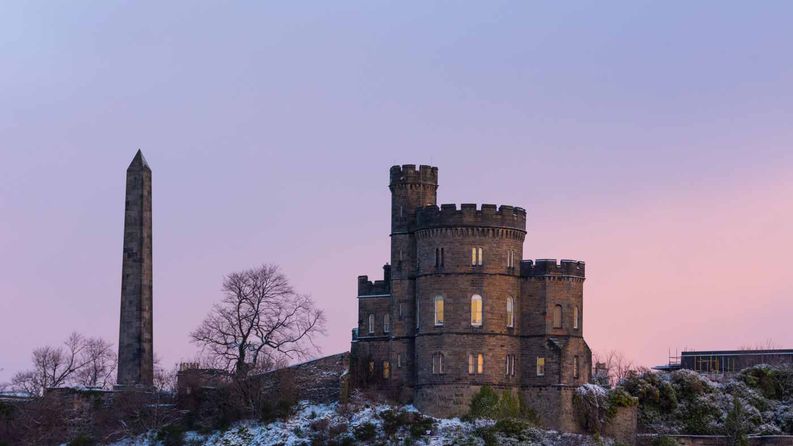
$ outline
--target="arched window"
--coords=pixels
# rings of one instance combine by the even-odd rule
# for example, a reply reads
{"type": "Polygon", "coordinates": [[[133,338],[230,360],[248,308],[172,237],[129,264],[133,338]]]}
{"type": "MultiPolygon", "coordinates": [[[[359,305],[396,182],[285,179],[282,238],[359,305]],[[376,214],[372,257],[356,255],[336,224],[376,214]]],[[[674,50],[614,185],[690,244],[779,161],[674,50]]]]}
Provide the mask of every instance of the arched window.
{"type": "Polygon", "coordinates": [[[368,333],[370,334],[374,334],[375,330],[375,318],[374,314],[369,314],[368,321],[368,333]]]}
{"type": "Polygon", "coordinates": [[[474,294],[471,298],[471,326],[482,326],[482,296],[474,294]]]}
{"type": "Polygon", "coordinates": [[[389,314],[385,314],[384,316],[383,325],[383,329],[384,333],[389,333],[390,331],[390,316],[389,314]]]}
{"type": "Polygon", "coordinates": [[[576,305],[573,309],[573,328],[575,329],[579,329],[579,309],[576,305]]]}
{"type": "Polygon", "coordinates": [[[514,327],[514,300],[512,297],[508,297],[507,300],[506,308],[507,316],[507,322],[506,320],[507,327],[514,327]]]}
{"type": "Polygon", "coordinates": [[[444,297],[439,295],[434,297],[434,326],[443,326],[444,322],[444,297]]]}
{"type": "Polygon", "coordinates": [[[555,305],[553,311],[553,328],[562,328],[562,306],[560,305],[555,305]]]}

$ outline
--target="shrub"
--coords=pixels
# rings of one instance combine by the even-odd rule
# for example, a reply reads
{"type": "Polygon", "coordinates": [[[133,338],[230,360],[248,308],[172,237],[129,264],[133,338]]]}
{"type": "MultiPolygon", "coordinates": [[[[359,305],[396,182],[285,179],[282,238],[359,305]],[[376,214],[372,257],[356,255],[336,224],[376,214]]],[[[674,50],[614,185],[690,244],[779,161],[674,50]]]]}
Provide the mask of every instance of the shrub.
{"type": "Polygon", "coordinates": [[[652,442],[652,446],[679,446],[679,443],[674,439],[670,437],[666,436],[660,436],[655,438],[652,442]]]}
{"type": "Polygon", "coordinates": [[[504,390],[500,394],[494,390],[490,386],[484,385],[472,398],[470,403],[468,417],[475,419],[480,418],[496,419],[517,418],[522,416],[536,418],[533,411],[527,407],[523,408],[520,399],[509,390],[504,390]]]}
{"type": "Polygon", "coordinates": [[[91,436],[84,434],[80,434],[69,442],[67,446],[92,446],[98,444],[91,436]]]}
{"type": "Polygon", "coordinates": [[[748,446],[748,439],[747,437],[748,429],[746,417],[742,404],[738,398],[733,398],[733,406],[727,415],[724,425],[724,434],[727,436],[730,446],[748,446]]]}
{"type": "Polygon", "coordinates": [[[162,443],[165,446],[181,446],[184,444],[183,435],[184,431],[181,426],[173,424],[166,426],[162,427],[157,433],[156,438],[157,441],[162,443]]]}
{"type": "Polygon", "coordinates": [[[470,404],[469,415],[473,418],[487,418],[494,419],[498,418],[499,395],[489,386],[485,385],[472,398],[470,404]]]}
{"type": "Polygon", "coordinates": [[[354,432],[356,438],[361,441],[366,441],[371,439],[375,437],[376,433],[376,426],[369,422],[367,422],[355,427],[354,432]]]}
{"type": "Polygon", "coordinates": [[[419,414],[416,414],[410,427],[410,433],[414,438],[418,438],[424,435],[433,428],[434,422],[432,418],[426,417],[419,414]]]}

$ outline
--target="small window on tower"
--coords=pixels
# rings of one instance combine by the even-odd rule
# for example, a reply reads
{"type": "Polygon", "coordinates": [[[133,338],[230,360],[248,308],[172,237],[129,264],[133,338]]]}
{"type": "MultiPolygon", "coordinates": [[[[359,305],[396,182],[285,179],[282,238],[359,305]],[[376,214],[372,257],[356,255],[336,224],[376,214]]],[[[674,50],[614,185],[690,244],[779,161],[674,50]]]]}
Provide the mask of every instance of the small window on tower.
{"type": "Polygon", "coordinates": [[[445,257],[444,248],[440,248],[440,266],[443,267],[444,265],[445,257]]]}
{"type": "Polygon", "coordinates": [[[402,353],[398,353],[397,356],[397,368],[401,368],[402,366],[402,353]]]}
{"type": "Polygon", "coordinates": [[[536,362],[536,375],[539,376],[544,376],[545,374],[545,358],[543,357],[537,357],[536,362]]]}
{"type": "Polygon", "coordinates": [[[468,373],[470,374],[474,374],[475,372],[475,357],[473,353],[469,353],[468,356],[468,373]]]}
{"type": "Polygon", "coordinates": [[[433,353],[432,372],[434,374],[444,374],[443,354],[441,353],[433,353]]]}
{"type": "Polygon", "coordinates": [[[514,300],[512,297],[508,297],[507,300],[507,306],[506,310],[507,314],[507,327],[511,328],[514,327],[514,300]]]}
{"type": "Polygon", "coordinates": [[[383,364],[383,378],[386,379],[390,379],[391,373],[390,361],[384,361],[383,364]]]}
{"type": "Polygon", "coordinates": [[[573,319],[574,317],[573,324],[573,328],[577,330],[579,327],[579,309],[576,305],[573,309],[573,319]]]}
{"type": "Polygon", "coordinates": [[[471,326],[482,326],[482,297],[479,295],[473,295],[471,298],[471,326]]]}
{"type": "Polygon", "coordinates": [[[579,378],[579,358],[578,356],[574,356],[573,360],[573,376],[575,379],[579,378]]]}
{"type": "Polygon", "coordinates": [[[444,322],[444,300],[443,296],[435,296],[434,301],[434,315],[435,313],[434,322],[434,326],[443,326],[444,322]]]}
{"type": "Polygon", "coordinates": [[[562,328],[562,306],[560,305],[555,305],[553,309],[553,328],[562,328]]]}
{"type": "Polygon", "coordinates": [[[390,316],[389,314],[385,314],[384,317],[383,325],[383,329],[384,333],[389,333],[390,331],[390,316]]]}
{"type": "Polygon", "coordinates": [[[374,314],[369,314],[368,321],[368,333],[370,334],[374,334],[375,330],[375,318],[374,314]]]}
{"type": "Polygon", "coordinates": [[[484,361],[484,357],[483,353],[479,353],[477,357],[477,374],[483,374],[484,361]]]}

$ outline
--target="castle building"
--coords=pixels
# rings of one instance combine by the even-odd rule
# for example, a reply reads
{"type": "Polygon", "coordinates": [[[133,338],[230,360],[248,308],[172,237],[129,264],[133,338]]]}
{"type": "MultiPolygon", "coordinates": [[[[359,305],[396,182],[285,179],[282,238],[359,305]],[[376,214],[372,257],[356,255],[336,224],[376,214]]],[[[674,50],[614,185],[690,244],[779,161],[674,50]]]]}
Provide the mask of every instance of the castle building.
{"type": "Polygon", "coordinates": [[[399,400],[412,402],[423,412],[443,418],[467,413],[471,397],[484,385],[515,394],[550,427],[576,431],[572,417],[572,397],[575,387],[589,381],[591,370],[591,352],[583,337],[583,303],[584,261],[522,260],[526,225],[526,211],[518,207],[487,204],[437,205],[438,168],[429,166],[402,165],[390,168],[391,214],[391,261],[384,266],[384,280],[370,281],[366,275],[358,277],[358,327],[354,329],[351,350],[351,379],[354,386],[381,392],[399,400]]]}

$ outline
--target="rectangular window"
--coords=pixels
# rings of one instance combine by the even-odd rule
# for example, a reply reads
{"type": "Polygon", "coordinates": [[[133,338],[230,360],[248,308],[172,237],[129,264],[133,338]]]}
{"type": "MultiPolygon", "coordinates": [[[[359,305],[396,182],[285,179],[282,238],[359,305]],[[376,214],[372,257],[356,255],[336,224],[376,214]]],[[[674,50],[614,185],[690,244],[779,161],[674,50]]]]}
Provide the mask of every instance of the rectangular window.
{"type": "Polygon", "coordinates": [[[401,303],[399,303],[398,308],[398,314],[399,320],[402,320],[403,318],[403,304],[401,303]]]}
{"type": "Polygon", "coordinates": [[[574,366],[573,368],[574,378],[579,378],[579,358],[578,356],[574,356],[574,366]]]}
{"type": "Polygon", "coordinates": [[[509,268],[513,268],[514,266],[514,257],[515,252],[513,250],[509,250],[507,253],[507,267],[509,268]]]}
{"type": "Polygon", "coordinates": [[[383,378],[386,379],[390,379],[391,375],[390,361],[384,361],[383,364],[383,378]]]}
{"type": "Polygon", "coordinates": [[[370,334],[374,334],[375,330],[375,318],[374,314],[370,314],[368,317],[368,333],[370,334]]]}
{"type": "Polygon", "coordinates": [[[397,368],[401,368],[402,366],[402,353],[398,353],[397,356],[397,368]]]}
{"type": "Polygon", "coordinates": [[[483,248],[479,247],[478,250],[478,254],[477,265],[481,266],[483,263],[483,248]]]}
{"type": "Polygon", "coordinates": [[[440,266],[443,267],[444,265],[445,257],[444,248],[440,248],[440,252],[441,256],[440,261],[440,266]]]}
{"type": "Polygon", "coordinates": [[[370,361],[368,365],[369,373],[370,376],[374,374],[375,365],[374,361],[370,361]]]}
{"type": "Polygon", "coordinates": [[[507,327],[511,328],[514,327],[514,300],[511,296],[507,300],[507,309],[506,307],[507,315],[507,327]]]}
{"type": "Polygon", "coordinates": [[[477,327],[482,325],[482,300],[481,296],[477,295],[473,295],[471,299],[471,325],[477,327]]]}
{"type": "Polygon", "coordinates": [[[383,329],[384,333],[389,333],[390,331],[390,316],[389,314],[385,314],[384,316],[384,320],[383,329]]]}
{"type": "Polygon", "coordinates": [[[477,265],[477,249],[474,247],[472,250],[471,265],[473,266],[477,265]]]}
{"type": "Polygon", "coordinates": [[[443,354],[441,353],[435,353],[434,355],[433,353],[432,372],[434,374],[442,374],[444,373],[443,366],[444,368],[443,361],[443,354]]]}
{"type": "Polygon", "coordinates": [[[437,326],[443,326],[444,322],[444,300],[443,296],[436,296],[434,299],[434,312],[435,316],[434,325],[437,326]]]}
{"type": "Polygon", "coordinates": [[[477,357],[477,374],[483,374],[484,359],[484,355],[480,352],[477,357]]]}
{"type": "Polygon", "coordinates": [[[538,357],[536,360],[536,375],[539,376],[544,376],[545,374],[545,358],[543,357],[538,357]]]}
{"type": "Polygon", "coordinates": [[[506,356],[505,365],[505,375],[509,376],[513,376],[515,375],[515,371],[516,355],[515,355],[510,354],[506,356]]]}
{"type": "Polygon", "coordinates": [[[474,374],[475,372],[475,359],[473,354],[469,352],[468,357],[468,373],[470,374],[474,374]]]}
{"type": "Polygon", "coordinates": [[[441,249],[437,248],[435,250],[435,267],[439,267],[440,265],[440,250],[441,249]]]}

